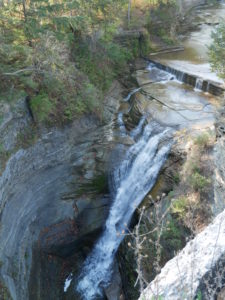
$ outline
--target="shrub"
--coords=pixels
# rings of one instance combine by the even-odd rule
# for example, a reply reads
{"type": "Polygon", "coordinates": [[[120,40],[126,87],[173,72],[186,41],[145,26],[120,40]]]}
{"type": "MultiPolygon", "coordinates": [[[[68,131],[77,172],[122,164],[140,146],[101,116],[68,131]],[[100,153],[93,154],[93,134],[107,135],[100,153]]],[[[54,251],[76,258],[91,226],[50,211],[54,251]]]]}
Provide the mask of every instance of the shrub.
{"type": "Polygon", "coordinates": [[[180,177],[179,173],[175,173],[173,176],[173,179],[176,184],[179,184],[180,182],[180,177]]]}
{"type": "Polygon", "coordinates": [[[33,113],[34,117],[37,122],[47,122],[50,114],[53,110],[53,104],[50,100],[47,94],[43,93],[42,93],[37,96],[31,99],[31,109],[33,113]]]}
{"type": "Polygon", "coordinates": [[[204,176],[200,174],[197,172],[196,172],[192,174],[190,179],[190,183],[193,188],[195,191],[199,191],[200,192],[205,190],[210,183],[211,182],[210,179],[208,179],[204,176]]]}
{"type": "Polygon", "coordinates": [[[209,146],[210,142],[210,137],[208,133],[203,133],[197,137],[194,142],[195,144],[196,145],[201,148],[207,148],[209,146]]]}
{"type": "Polygon", "coordinates": [[[185,215],[188,209],[189,203],[188,198],[184,196],[183,196],[179,197],[180,198],[174,200],[172,206],[171,211],[172,209],[172,213],[178,215],[179,218],[183,218],[185,215]]]}
{"type": "Polygon", "coordinates": [[[224,53],[225,49],[225,45],[224,41],[225,37],[225,24],[223,21],[216,29],[212,34],[213,41],[210,47],[209,48],[209,56],[212,69],[212,70],[217,72],[220,77],[224,79],[225,77],[225,58],[224,53]]]}
{"type": "Polygon", "coordinates": [[[182,246],[182,241],[181,243],[182,235],[183,235],[181,226],[179,225],[178,224],[175,220],[171,219],[168,223],[167,228],[163,231],[162,235],[161,239],[162,238],[166,244],[168,248],[175,250],[173,251],[178,251],[182,246]]]}
{"type": "Polygon", "coordinates": [[[192,160],[189,162],[189,166],[190,172],[196,172],[200,173],[200,169],[199,162],[197,163],[196,161],[192,160]]]}

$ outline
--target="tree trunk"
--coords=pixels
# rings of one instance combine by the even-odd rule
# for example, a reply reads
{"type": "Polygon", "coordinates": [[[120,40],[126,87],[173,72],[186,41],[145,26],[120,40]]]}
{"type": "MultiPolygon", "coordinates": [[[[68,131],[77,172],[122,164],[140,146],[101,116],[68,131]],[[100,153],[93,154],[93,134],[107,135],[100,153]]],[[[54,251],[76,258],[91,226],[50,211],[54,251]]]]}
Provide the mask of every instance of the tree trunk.
{"type": "Polygon", "coordinates": [[[27,18],[27,13],[26,4],[26,0],[24,0],[22,1],[23,11],[24,21],[25,31],[27,38],[29,46],[32,47],[32,41],[30,40],[29,33],[27,18]]]}
{"type": "Polygon", "coordinates": [[[132,2],[131,4],[132,0],[129,0],[128,7],[128,27],[130,27],[131,13],[131,6],[132,2]]]}

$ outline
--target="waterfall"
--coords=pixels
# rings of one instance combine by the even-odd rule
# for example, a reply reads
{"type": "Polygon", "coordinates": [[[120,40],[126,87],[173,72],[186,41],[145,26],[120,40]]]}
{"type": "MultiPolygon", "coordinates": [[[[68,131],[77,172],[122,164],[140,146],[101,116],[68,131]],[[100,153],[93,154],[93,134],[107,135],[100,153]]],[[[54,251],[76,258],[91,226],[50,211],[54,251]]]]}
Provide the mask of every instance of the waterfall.
{"type": "Polygon", "coordinates": [[[149,63],[147,70],[150,71],[151,76],[154,80],[154,82],[168,83],[167,82],[169,81],[174,79],[174,78],[173,74],[172,74],[166,70],[164,70],[160,69],[156,63],[149,63]]]}
{"type": "MultiPolygon", "coordinates": [[[[154,123],[145,126],[142,135],[132,147],[128,150],[125,158],[118,169],[114,174],[116,185],[116,192],[103,233],[84,263],[82,271],[78,281],[77,290],[81,295],[84,300],[91,300],[103,298],[103,289],[110,283],[113,260],[120,244],[124,237],[121,232],[126,229],[125,224],[128,224],[136,208],[141,202],[145,196],[153,186],[157,178],[159,172],[166,159],[172,144],[172,130],[167,128],[162,128],[161,132],[155,133],[159,126],[158,124],[154,123]]],[[[142,118],[137,128],[138,134],[141,134],[141,129],[144,124],[144,118],[142,118]]]]}
{"type": "Polygon", "coordinates": [[[193,90],[198,91],[202,91],[203,84],[203,80],[199,78],[197,78],[196,81],[195,89],[193,90]]]}
{"type": "Polygon", "coordinates": [[[157,82],[166,83],[171,80],[175,80],[182,83],[185,82],[185,73],[182,73],[184,72],[172,68],[167,66],[163,66],[163,65],[157,62],[152,62],[154,61],[150,62],[147,68],[150,72],[152,77],[156,80],[153,81],[157,82]]]}
{"type": "Polygon", "coordinates": [[[118,115],[117,120],[119,126],[120,132],[120,133],[122,136],[126,136],[126,128],[123,121],[123,113],[120,112],[118,115]]]}

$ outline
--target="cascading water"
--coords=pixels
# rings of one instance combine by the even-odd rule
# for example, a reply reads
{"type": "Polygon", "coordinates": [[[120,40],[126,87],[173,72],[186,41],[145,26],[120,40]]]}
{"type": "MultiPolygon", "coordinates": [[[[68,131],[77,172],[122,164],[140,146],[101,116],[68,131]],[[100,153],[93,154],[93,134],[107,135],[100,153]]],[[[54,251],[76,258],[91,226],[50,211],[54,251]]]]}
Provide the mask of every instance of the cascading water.
{"type": "Polygon", "coordinates": [[[123,239],[124,235],[120,234],[125,228],[125,224],[128,224],[136,208],[141,202],[145,196],[153,186],[157,178],[159,172],[166,159],[172,144],[172,132],[170,128],[163,129],[159,132],[154,134],[156,127],[159,129],[159,125],[155,123],[149,124],[143,129],[144,119],[143,117],[139,124],[137,132],[132,134],[137,137],[142,128],[143,132],[141,136],[137,141],[128,151],[125,158],[118,169],[114,174],[115,185],[116,189],[115,197],[107,219],[105,229],[102,235],[94,247],[91,253],[87,258],[84,264],[77,287],[77,290],[85,300],[102,299],[103,295],[103,290],[110,282],[111,278],[112,266],[115,254],[120,244],[123,239]]]}
{"type": "Polygon", "coordinates": [[[175,80],[178,82],[183,83],[184,81],[185,73],[182,72],[178,70],[173,69],[169,67],[164,66],[156,62],[150,62],[147,68],[150,72],[150,78],[154,78],[154,81],[157,82],[165,83],[171,80],[175,80]]]}
{"type": "Polygon", "coordinates": [[[119,126],[120,132],[121,135],[124,136],[126,135],[126,130],[123,120],[123,114],[121,111],[118,115],[117,120],[119,126]]]}
{"type": "Polygon", "coordinates": [[[135,138],[140,135],[144,124],[146,120],[146,116],[142,116],[142,118],[141,118],[139,123],[137,127],[132,130],[130,134],[132,138],[135,138]]]}
{"type": "Polygon", "coordinates": [[[165,83],[171,80],[174,80],[175,76],[164,70],[159,69],[156,64],[150,62],[147,68],[147,69],[150,73],[150,78],[152,78],[154,82],[158,82],[165,83]]]}
{"type": "Polygon", "coordinates": [[[132,95],[133,95],[141,89],[142,88],[137,88],[135,89],[128,94],[128,95],[124,100],[124,102],[128,102],[130,99],[132,95]]]}
{"type": "Polygon", "coordinates": [[[203,80],[199,78],[196,79],[195,91],[202,91],[203,84],[203,80]]]}

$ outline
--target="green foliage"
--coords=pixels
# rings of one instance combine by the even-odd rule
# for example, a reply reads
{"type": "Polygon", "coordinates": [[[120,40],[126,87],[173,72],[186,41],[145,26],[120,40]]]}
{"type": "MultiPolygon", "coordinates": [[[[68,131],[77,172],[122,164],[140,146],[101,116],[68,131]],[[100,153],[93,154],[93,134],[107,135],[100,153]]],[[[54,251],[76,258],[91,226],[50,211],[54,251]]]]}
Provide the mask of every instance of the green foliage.
{"type": "Polygon", "coordinates": [[[83,184],[82,185],[77,192],[77,195],[81,195],[87,193],[94,193],[98,194],[107,193],[108,191],[108,180],[106,175],[105,174],[101,174],[93,178],[90,182],[83,184]]]}
{"type": "Polygon", "coordinates": [[[198,291],[197,296],[196,300],[197,299],[198,300],[202,300],[202,292],[200,291],[198,291]]]}
{"type": "Polygon", "coordinates": [[[73,47],[73,57],[77,62],[76,66],[80,70],[87,75],[91,83],[95,86],[100,90],[104,92],[111,86],[112,82],[125,68],[128,61],[133,58],[133,54],[129,49],[133,47],[124,48],[119,45],[112,40],[113,36],[110,36],[108,31],[106,37],[103,37],[99,40],[94,42],[87,39],[82,38],[72,45],[73,47]]]}
{"type": "Polygon", "coordinates": [[[36,68],[31,77],[38,87],[39,92],[38,96],[32,97],[31,104],[31,108],[37,121],[50,124],[53,123],[61,123],[72,120],[77,116],[87,112],[100,112],[100,102],[101,98],[97,90],[94,85],[90,83],[88,77],[81,73],[75,66],[70,57],[70,50],[68,46],[65,42],[61,42],[56,39],[53,33],[48,32],[47,34],[42,36],[38,43],[33,48],[33,64],[36,68]]]}
{"type": "MultiPolygon", "coordinates": [[[[122,70],[126,61],[124,57],[125,53],[112,42],[118,18],[126,1],[122,0],[104,0],[84,1],[79,0],[49,1],[43,0],[19,1],[14,0],[5,2],[1,5],[0,18],[0,97],[4,98],[9,95],[19,94],[21,89],[32,98],[32,106],[39,122],[60,123],[70,120],[79,115],[89,111],[100,114],[100,101],[102,97],[101,92],[108,89],[116,75],[120,66],[122,70]],[[92,49],[93,43],[88,43],[87,51],[80,56],[75,56],[72,60],[71,51],[68,42],[76,43],[77,35],[90,41],[90,36],[94,37],[97,32],[102,32],[101,36],[96,38],[97,42],[101,44],[97,49],[92,49]],[[82,72],[79,72],[75,65],[79,67],[82,72]]],[[[84,48],[80,43],[78,47],[81,54],[84,48]]]]}
{"type": "Polygon", "coordinates": [[[182,238],[183,234],[181,228],[175,220],[171,219],[168,224],[166,229],[164,230],[161,238],[164,244],[166,244],[168,248],[172,249],[174,251],[178,251],[182,246],[182,238]]]}
{"type": "Polygon", "coordinates": [[[147,31],[146,34],[143,35],[140,40],[140,45],[139,45],[142,57],[143,56],[148,56],[150,52],[151,48],[151,45],[149,35],[147,31]]]}
{"type": "Polygon", "coordinates": [[[184,196],[180,197],[179,198],[174,200],[171,210],[173,214],[175,214],[181,219],[185,217],[183,216],[185,216],[188,209],[189,203],[188,198],[184,196]]]}
{"type": "Polygon", "coordinates": [[[195,172],[191,175],[190,182],[190,183],[192,187],[195,191],[197,191],[201,192],[206,190],[209,185],[211,181],[204,176],[197,172],[195,172]]]}
{"type": "Polygon", "coordinates": [[[209,48],[209,52],[210,62],[213,70],[216,71],[221,78],[225,79],[225,23],[221,23],[212,34],[213,42],[209,48]]]}
{"type": "Polygon", "coordinates": [[[176,184],[179,184],[180,180],[180,176],[178,172],[173,175],[173,179],[176,184]]]}
{"type": "Polygon", "coordinates": [[[197,173],[195,172],[200,173],[201,172],[199,164],[200,163],[193,160],[191,160],[189,164],[189,168],[192,173],[197,173]]]}
{"type": "Polygon", "coordinates": [[[169,34],[166,29],[162,28],[161,28],[157,31],[157,35],[162,39],[162,41],[168,45],[172,45],[174,44],[174,40],[169,36],[169,34]]]}
{"type": "Polygon", "coordinates": [[[39,122],[44,122],[48,121],[49,117],[49,116],[53,111],[53,104],[50,100],[47,94],[43,93],[42,93],[37,96],[32,98],[31,103],[31,108],[34,115],[35,120],[39,122]]]}
{"type": "Polygon", "coordinates": [[[90,183],[86,185],[86,187],[88,191],[93,191],[99,194],[106,193],[108,190],[108,180],[106,175],[105,174],[101,174],[101,175],[96,176],[90,183]]]}
{"type": "Polygon", "coordinates": [[[0,18],[0,98],[8,101],[18,97],[18,95],[29,95],[32,100],[31,107],[38,122],[52,124],[61,124],[71,120],[87,112],[93,112],[101,116],[101,101],[105,93],[111,85],[114,79],[121,75],[127,67],[128,62],[142,53],[143,55],[149,51],[149,38],[143,38],[140,47],[138,39],[130,40],[127,46],[122,46],[115,42],[114,37],[118,30],[127,5],[127,0],[101,0],[87,1],[79,0],[69,1],[26,0],[21,1],[13,0],[1,3],[0,18]]]}
{"type": "Polygon", "coordinates": [[[156,0],[156,4],[151,10],[149,19],[148,28],[149,32],[155,34],[161,38],[163,42],[169,45],[175,44],[174,43],[173,37],[171,37],[171,31],[172,27],[176,25],[175,22],[178,11],[177,1],[175,0],[170,0],[166,1],[162,0],[158,0],[157,2],[156,0]]]}
{"type": "Polygon", "coordinates": [[[196,145],[201,148],[203,149],[208,147],[210,143],[210,137],[208,133],[203,133],[199,135],[198,136],[195,140],[194,142],[195,144],[196,145]]]}

